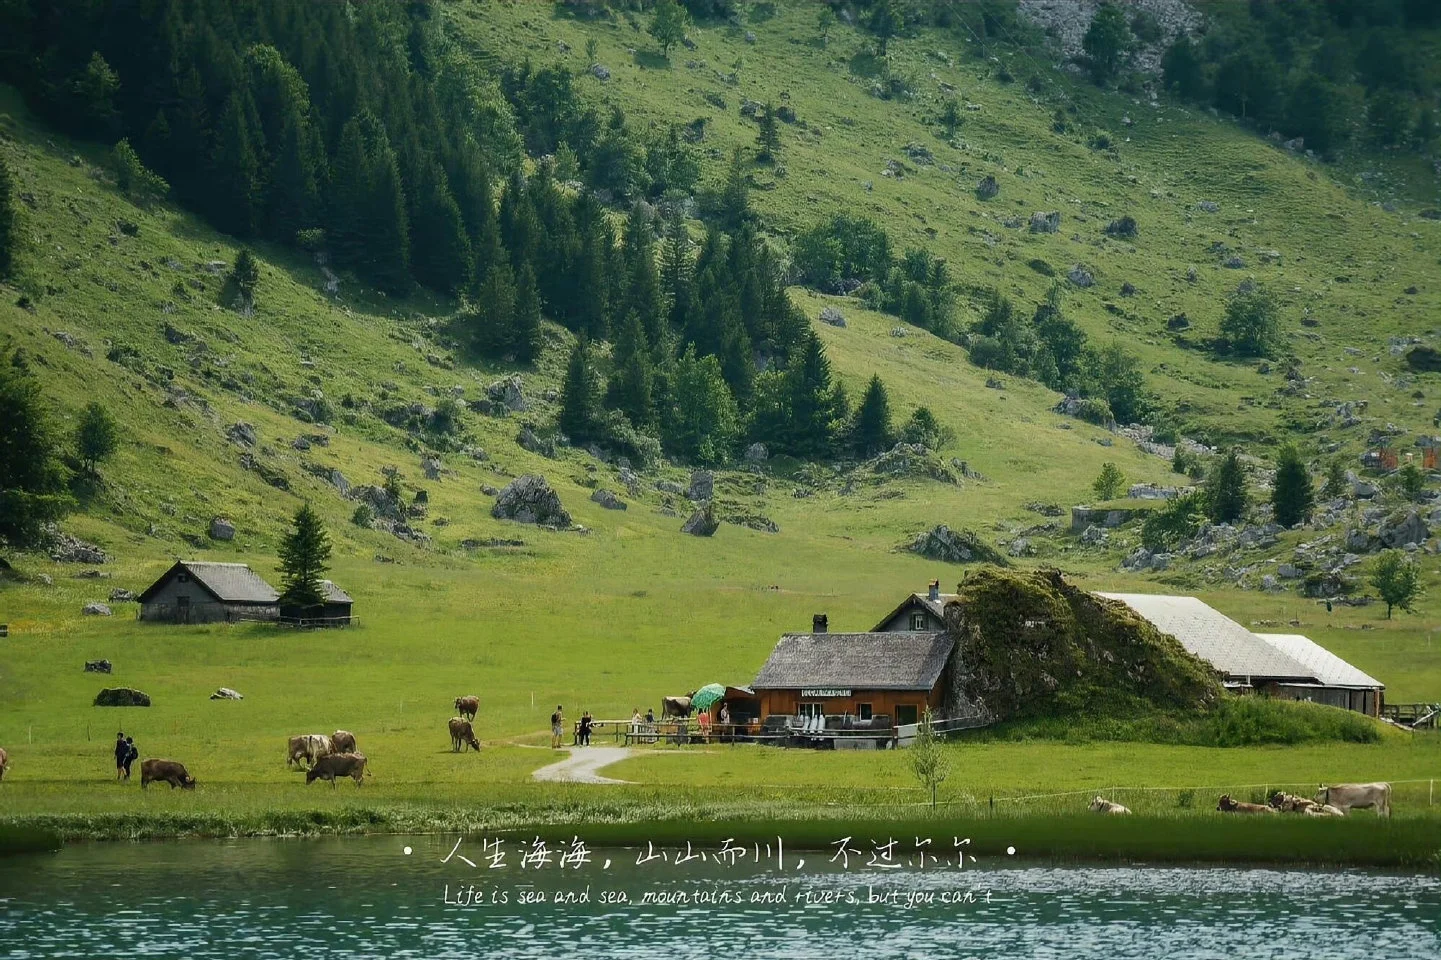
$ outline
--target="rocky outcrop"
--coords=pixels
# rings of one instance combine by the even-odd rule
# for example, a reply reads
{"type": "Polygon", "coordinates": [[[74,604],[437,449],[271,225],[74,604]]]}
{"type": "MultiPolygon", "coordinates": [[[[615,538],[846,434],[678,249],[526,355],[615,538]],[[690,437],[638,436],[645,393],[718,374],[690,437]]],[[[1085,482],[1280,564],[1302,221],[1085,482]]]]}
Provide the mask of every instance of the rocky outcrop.
{"type": "Polygon", "coordinates": [[[528,406],[524,391],[522,378],[518,375],[513,375],[491,383],[486,389],[486,393],[491,402],[502,406],[509,410],[517,412],[526,410],[528,406]]]}
{"type": "Polygon", "coordinates": [[[714,473],[709,470],[697,470],[692,473],[689,487],[686,494],[687,498],[693,502],[704,502],[713,499],[714,493],[714,473]]]}
{"type": "Polygon", "coordinates": [[[716,516],[712,505],[708,503],[695,511],[682,527],[681,532],[695,536],[709,537],[715,534],[721,522],[716,516]]]}
{"type": "Polygon", "coordinates": [[[53,561],[69,563],[104,564],[109,558],[103,549],[96,545],[64,533],[54,532],[50,538],[48,553],[53,561]]]}
{"type": "Polygon", "coordinates": [[[1057,211],[1049,212],[1036,212],[1031,215],[1029,229],[1031,233],[1054,233],[1058,231],[1061,220],[1061,214],[1057,211]]]}
{"type": "Polygon", "coordinates": [[[107,659],[86,661],[84,667],[84,672],[111,674],[113,669],[112,663],[107,659]]]}
{"type": "Polygon", "coordinates": [[[84,605],[82,613],[88,616],[101,616],[108,617],[112,615],[112,610],[107,604],[99,602],[91,602],[84,605]]]}
{"type": "Polygon", "coordinates": [[[151,699],[148,695],[141,691],[129,688],[106,688],[99,692],[93,702],[93,706],[110,707],[128,707],[132,706],[145,707],[151,707],[151,699]]]}
{"type": "Polygon", "coordinates": [[[491,511],[494,518],[566,529],[571,527],[573,521],[570,514],[564,508],[558,496],[542,475],[523,475],[510,482],[501,490],[491,511]]]}
{"type": "Polygon", "coordinates": [[[1148,511],[1141,508],[1095,508],[1087,506],[1072,506],[1071,511],[1071,530],[1079,533],[1094,525],[1106,528],[1114,528],[1141,517],[1148,511]]]}
{"type": "Polygon", "coordinates": [[[233,541],[236,532],[234,524],[228,518],[216,517],[211,519],[209,526],[209,535],[211,539],[224,542],[233,541]]]}
{"type": "Polygon", "coordinates": [[[1397,511],[1383,520],[1378,528],[1377,537],[1383,547],[1395,549],[1402,548],[1410,544],[1420,544],[1425,542],[1430,532],[1428,526],[1415,508],[1397,511]]]}
{"type": "Polygon", "coordinates": [[[952,563],[990,563],[1002,566],[1008,565],[1008,561],[996,550],[987,544],[973,531],[965,529],[953,531],[946,525],[942,524],[920,534],[906,545],[905,549],[929,559],[952,563]]]}
{"type": "Polygon", "coordinates": [[[594,491],[589,499],[608,510],[627,510],[628,506],[626,502],[622,501],[613,491],[602,488],[594,491]]]}
{"type": "Polygon", "coordinates": [[[244,700],[243,695],[233,689],[222,687],[210,695],[210,700],[244,700]]]}
{"type": "Polygon", "coordinates": [[[845,328],[847,324],[845,317],[840,311],[830,305],[822,308],[819,318],[822,323],[839,328],[845,328]]]}

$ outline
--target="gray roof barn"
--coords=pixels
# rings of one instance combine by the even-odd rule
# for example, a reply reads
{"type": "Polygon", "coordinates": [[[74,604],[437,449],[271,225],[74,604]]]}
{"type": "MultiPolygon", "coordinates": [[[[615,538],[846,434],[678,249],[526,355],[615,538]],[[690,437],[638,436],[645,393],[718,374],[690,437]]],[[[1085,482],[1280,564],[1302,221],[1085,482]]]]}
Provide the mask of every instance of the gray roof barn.
{"type": "Polygon", "coordinates": [[[279,593],[246,564],[196,561],[179,561],[138,598],[142,604],[167,583],[173,573],[184,571],[220,602],[271,604],[279,600],[279,593]]]}
{"type": "Polygon", "coordinates": [[[324,602],[329,603],[353,603],[353,598],[331,581],[327,579],[321,581],[324,602]]]}
{"type": "Polygon", "coordinates": [[[1255,635],[1312,671],[1315,678],[1322,686],[1352,689],[1382,689],[1385,685],[1303,635],[1259,633],[1255,635]]]}
{"type": "Polygon", "coordinates": [[[1121,601],[1160,630],[1175,637],[1187,651],[1208,662],[1219,672],[1231,679],[1249,681],[1262,679],[1311,681],[1315,679],[1315,671],[1195,597],[1141,594],[1100,593],[1099,596],[1121,601]]]}
{"type": "Polygon", "coordinates": [[[782,636],[752,685],[755,690],[833,687],[871,690],[932,690],[944,669],[955,641],[946,633],[914,632],[887,632],[883,633],[831,633],[787,634],[782,636]]]}

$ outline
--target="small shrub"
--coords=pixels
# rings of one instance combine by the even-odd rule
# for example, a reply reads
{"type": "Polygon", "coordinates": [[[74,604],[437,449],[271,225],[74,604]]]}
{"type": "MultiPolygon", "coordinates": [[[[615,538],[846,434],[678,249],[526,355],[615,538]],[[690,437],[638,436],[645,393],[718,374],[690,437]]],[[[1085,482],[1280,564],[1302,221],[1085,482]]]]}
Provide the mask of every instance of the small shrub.
{"type": "Polygon", "coordinates": [[[369,528],[373,521],[374,517],[373,512],[370,506],[366,504],[360,504],[356,508],[351,517],[351,522],[358,527],[369,528]]]}

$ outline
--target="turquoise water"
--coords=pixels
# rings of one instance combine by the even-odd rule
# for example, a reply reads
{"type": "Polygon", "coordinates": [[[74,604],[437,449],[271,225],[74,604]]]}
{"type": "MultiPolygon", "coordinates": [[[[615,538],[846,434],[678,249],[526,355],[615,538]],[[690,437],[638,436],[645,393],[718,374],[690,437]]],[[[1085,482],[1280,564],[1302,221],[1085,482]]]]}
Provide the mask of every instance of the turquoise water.
{"type": "Polygon", "coordinates": [[[692,848],[694,859],[677,864],[683,850],[591,849],[588,863],[558,863],[566,848],[552,848],[550,863],[521,865],[522,845],[507,840],[498,870],[480,838],[410,837],[77,845],[56,854],[0,860],[0,958],[140,957],[239,958],[501,957],[576,958],[908,958],[973,957],[1246,958],[1441,958],[1441,878],[1359,870],[1313,871],[1250,868],[1053,866],[1011,861],[958,864],[939,838],[923,868],[897,846],[896,869],[866,864],[877,857],[868,843],[842,868],[828,853],[754,850],[715,859],[718,848],[692,848]]]}

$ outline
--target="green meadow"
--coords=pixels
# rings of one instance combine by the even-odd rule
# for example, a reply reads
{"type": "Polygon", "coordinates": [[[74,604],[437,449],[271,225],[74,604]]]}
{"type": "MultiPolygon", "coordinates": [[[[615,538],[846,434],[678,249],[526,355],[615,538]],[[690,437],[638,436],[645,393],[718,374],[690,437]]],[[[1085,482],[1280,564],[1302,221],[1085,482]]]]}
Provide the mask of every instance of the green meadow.
{"type": "MultiPolygon", "coordinates": [[[[964,568],[925,561],[897,547],[936,523],[974,530],[993,544],[1043,520],[1026,503],[1084,504],[1103,462],[1115,462],[1132,482],[1177,483],[1168,463],[1097,427],[1051,413],[1057,394],[1016,377],[994,390],[960,347],[850,301],[795,288],[791,296],[813,317],[828,303],[846,314],[845,329],[817,324],[835,372],[856,397],[873,372],[884,377],[899,415],[925,403],[955,435],[941,453],[983,475],[952,484],[782,461],[717,474],[720,507],[774,520],[778,534],[727,524],[710,540],[679,533],[689,505],[656,490],[657,479],[686,483],[688,468],[671,464],[647,475],[624,513],[590,502],[596,486],[623,491],[615,466],[568,448],[551,460],[515,444],[521,423],[549,424],[570,335],[549,324],[540,365],[522,372],[532,409],[503,418],[466,414],[462,432],[489,460],[442,452],[442,478],[425,481],[419,463],[428,443],[349,408],[324,429],[291,416],[294,396],[429,402],[458,386],[471,400],[512,369],[457,353],[446,332],[455,304],[422,296],[390,300],[347,275],[333,298],[318,267],[292,251],[263,247],[255,315],[223,310],[209,261],[233,261],[239,246],[173,206],[136,207],[113,189],[100,146],[70,142],[35,122],[12,89],[0,88],[0,150],[17,174],[31,250],[0,305],[0,346],[24,348],[63,429],[95,398],[122,422],[122,446],[64,528],[109,552],[102,580],[40,555],[8,556],[24,580],[0,580],[0,740],[12,764],[0,788],[0,821],[46,824],[73,838],[557,826],[575,823],[750,822],[931,816],[901,753],[827,753],[721,746],[645,751],[603,771],[627,786],[533,783],[530,773],[558,757],[541,746],[551,709],[620,719],[710,682],[748,684],[779,636],[827,612],[833,630],[866,630],[908,593],[959,580],[964,568]],[[356,598],[357,627],[302,633],[258,625],[183,627],[138,622],[129,603],[100,619],[79,612],[119,587],[139,592],[178,557],[247,562],[273,582],[277,540],[303,500],[321,512],[336,544],[331,576],[356,598]],[[318,474],[338,469],[354,484],[380,483],[386,466],[429,495],[425,548],[349,523],[354,506],[318,474]],[[351,729],[373,766],[366,786],[311,784],[284,765],[287,735],[351,729]],[[493,519],[483,487],[542,472],[586,532],[549,532],[493,519]],[[114,783],[110,747],[121,728],[150,756],[179,758],[201,782],[193,793],[114,783]],[[481,754],[452,754],[445,726],[456,695],[479,695],[481,754]],[[243,465],[225,430],[239,420],[255,425],[261,460],[287,480],[280,491],[243,465]],[[91,707],[101,686],[135,686],[154,698],[148,710],[91,707]],[[204,539],[212,516],[235,522],[233,544],[204,539]],[[82,673],[84,660],[112,660],[111,677],[82,673]],[[220,686],[240,690],[243,702],[209,701],[220,686]],[[466,546],[490,537],[525,541],[517,547],[466,546]]],[[[1434,185],[1306,163],[1221,120],[1161,102],[1156,108],[1082,87],[1018,53],[1000,53],[1019,83],[953,39],[927,33],[892,44],[916,91],[906,102],[872,97],[862,35],[839,27],[822,47],[804,5],[779,4],[752,44],[724,25],[693,29],[698,49],[660,60],[629,24],[570,21],[540,4],[455,4],[444,11],[479,57],[571,63],[591,38],[612,79],[579,81],[587,97],[622,102],[637,126],[707,119],[706,174],[714,178],[733,145],[751,146],[755,127],[737,114],[742,98],[790,102],[801,122],[782,128],[785,176],[757,167],[752,198],[778,247],[819,217],[848,210],[882,221],[898,246],[919,243],[946,257],[970,292],[993,285],[1030,307],[1073,263],[1094,271],[1097,286],[1066,293],[1066,307],[1097,342],[1119,341],[1140,354],[1149,380],[1188,435],[1245,442],[1261,458],[1284,436],[1355,457],[1375,425],[1425,433],[1441,400],[1437,375],[1408,375],[1388,338],[1428,334],[1441,303],[1438,225],[1415,216],[1434,185]],[[1309,380],[1298,394],[1254,365],[1214,359],[1206,349],[1228,292],[1248,275],[1272,287],[1283,303],[1287,342],[1309,380]],[[941,141],[932,118],[944,82],[973,105],[954,143],[941,141]],[[1060,209],[1059,233],[1034,236],[1003,221],[1060,209]],[[911,141],[925,143],[937,162],[881,176],[911,141]],[[1137,242],[1105,239],[1104,223],[1127,212],[1141,223],[1137,242]],[[1363,425],[1336,426],[1334,403],[1367,399],[1363,425]],[[1059,101],[1075,103],[1076,131],[1055,135],[1050,117],[1059,101]],[[1246,256],[1247,270],[1224,270],[1210,249],[1218,240],[1246,256]],[[1002,195],[984,204],[971,191],[982,175],[996,175],[1002,195]],[[1086,145],[1101,128],[1117,135],[1113,151],[1086,145]],[[1168,334],[1166,319],[1185,312],[1193,328],[1168,334]]],[[[1271,786],[1308,794],[1321,781],[1389,779],[1398,819],[1421,821],[1406,841],[1439,848],[1441,739],[1390,732],[1379,743],[1217,748],[1131,742],[955,742],[937,817],[1067,816],[1103,790],[1177,837],[1211,820],[1219,792],[1249,799],[1271,786]]],[[[1428,595],[1411,615],[1236,589],[1187,562],[1159,574],[1118,572],[1135,532],[1121,530],[1108,548],[1087,548],[1059,534],[1038,540],[1036,558],[1093,589],[1192,593],[1254,629],[1304,633],[1386,683],[1389,701],[1441,701],[1441,570],[1424,559],[1428,595]]],[[[1214,849],[1281,850],[1248,824],[1214,849]]],[[[1280,559],[1315,532],[1292,531],[1264,559],[1280,559]]]]}

